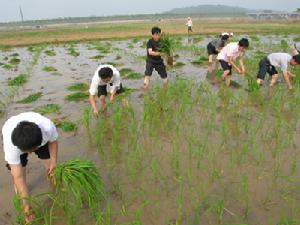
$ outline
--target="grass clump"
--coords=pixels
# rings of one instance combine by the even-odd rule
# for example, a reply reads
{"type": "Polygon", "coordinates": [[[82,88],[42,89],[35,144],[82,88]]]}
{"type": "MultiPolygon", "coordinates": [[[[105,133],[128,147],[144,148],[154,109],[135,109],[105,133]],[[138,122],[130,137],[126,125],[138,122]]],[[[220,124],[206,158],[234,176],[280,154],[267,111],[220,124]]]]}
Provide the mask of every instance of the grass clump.
{"type": "Polygon", "coordinates": [[[59,123],[58,124],[57,126],[63,130],[65,132],[72,132],[77,130],[77,125],[75,123],[68,121],[63,121],[59,123]]]}
{"type": "Polygon", "coordinates": [[[176,62],[174,66],[178,68],[178,67],[182,67],[185,66],[185,63],[181,62],[176,62]]]}
{"type": "Polygon", "coordinates": [[[96,55],[92,57],[89,58],[93,60],[98,60],[104,58],[104,56],[99,54],[97,55],[96,55]]]}
{"type": "Polygon", "coordinates": [[[89,87],[88,84],[84,83],[76,83],[72,85],[67,88],[69,91],[84,91],[88,90],[89,87]]]}
{"type": "Polygon", "coordinates": [[[56,56],[56,52],[55,54],[54,50],[46,50],[45,53],[47,56],[56,56]]]}
{"type": "Polygon", "coordinates": [[[28,96],[17,102],[17,103],[22,104],[27,104],[37,101],[42,95],[42,93],[40,92],[36,93],[35,93],[28,96]]]}
{"type": "Polygon", "coordinates": [[[21,61],[19,58],[14,57],[9,60],[9,64],[10,64],[14,66],[18,65],[21,61]]]}
{"type": "Polygon", "coordinates": [[[15,67],[13,65],[9,64],[3,64],[2,67],[3,68],[7,70],[13,69],[15,67]]]}
{"type": "Polygon", "coordinates": [[[51,66],[45,66],[43,69],[43,71],[51,73],[57,72],[57,69],[51,66]]]}
{"type": "Polygon", "coordinates": [[[21,74],[16,77],[12,79],[9,79],[8,81],[8,86],[21,86],[27,82],[27,78],[25,74],[21,74]]]}
{"type": "Polygon", "coordinates": [[[55,113],[59,112],[60,108],[60,106],[56,104],[49,104],[42,106],[35,109],[35,112],[41,113],[42,115],[46,114],[55,113]]]}
{"type": "Polygon", "coordinates": [[[62,164],[57,165],[53,171],[50,178],[56,189],[55,194],[58,201],[63,203],[64,207],[64,214],[70,211],[74,212],[86,204],[93,214],[96,214],[100,209],[100,203],[104,198],[104,190],[101,178],[97,171],[96,167],[91,161],[85,160],[73,159],[75,160],[70,160],[62,164]]]}
{"type": "Polygon", "coordinates": [[[76,51],[75,47],[73,45],[71,46],[67,49],[69,55],[76,57],[77,57],[81,54],[80,53],[76,51]]]}
{"type": "Polygon", "coordinates": [[[66,96],[65,99],[65,100],[70,101],[81,101],[87,99],[89,95],[87,92],[77,92],[66,96]]]}
{"type": "Polygon", "coordinates": [[[203,56],[202,56],[197,59],[193,61],[192,62],[193,65],[206,65],[208,61],[208,58],[203,56]]]}
{"type": "Polygon", "coordinates": [[[136,72],[129,68],[124,68],[120,70],[121,77],[123,77],[127,79],[139,79],[144,77],[144,75],[140,73],[136,72]]]}

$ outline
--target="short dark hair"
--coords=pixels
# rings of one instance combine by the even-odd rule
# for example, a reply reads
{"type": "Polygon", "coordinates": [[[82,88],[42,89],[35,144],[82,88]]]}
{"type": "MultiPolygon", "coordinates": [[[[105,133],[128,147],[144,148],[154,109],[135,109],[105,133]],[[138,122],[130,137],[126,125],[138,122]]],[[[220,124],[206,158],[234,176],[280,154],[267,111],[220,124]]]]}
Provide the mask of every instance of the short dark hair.
{"type": "Polygon", "coordinates": [[[26,121],[21,121],[13,131],[12,134],[11,139],[13,144],[18,147],[21,151],[25,152],[32,149],[32,148],[40,146],[42,142],[42,132],[39,126],[35,123],[26,121]]]}
{"type": "Polygon", "coordinates": [[[152,35],[156,34],[160,34],[161,33],[161,29],[158,27],[153,27],[151,30],[152,35]]]}
{"type": "Polygon", "coordinates": [[[110,78],[113,77],[113,70],[111,68],[107,67],[104,67],[100,69],[98,73],[99,77],[102,79],[110,78]]]}
{"type": "Polygon", "coordinates": [[[293,59],[298,63],[296,64],[300,64],[300,54],[293,56],[293,59]]]}
{"type": "Polygon", "coordinates": [[[228,40],[229,39],[229,35],[224,35],[222,36],[221,34],[221,40],[228,40]]]}
{"type": "Polygon", "coordinates": [[[249,46],[249,42],[247,38],[243,38],[238,42],[240,43],[238,43],[240,47],[248,48],[249,46]]]}

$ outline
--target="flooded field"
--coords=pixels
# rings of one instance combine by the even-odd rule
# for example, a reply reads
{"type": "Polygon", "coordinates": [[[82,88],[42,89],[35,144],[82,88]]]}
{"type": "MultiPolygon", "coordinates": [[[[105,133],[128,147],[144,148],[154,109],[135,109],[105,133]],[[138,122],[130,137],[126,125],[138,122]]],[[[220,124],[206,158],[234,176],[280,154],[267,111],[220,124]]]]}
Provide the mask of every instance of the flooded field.
{"type": "MultiPolygon", "coordinates": [[[[166,89],[161,88],[161,80],[155,72],[152,77],[150,90],[146,92],[142,91],[146,52],[145,45],[146,39],[140,38],[116,41],[97,41],[15,48],[0,52],[1,127],[10,116],[26,111],[37,111],[52,119],[59,128],[59,163],[71,159],[87,159],[94,162],[103,180],[106,195],[101,204],[103,210],[98,223],[83,211],[78,214],[74,224],[146,224],[164,225],[171,224],[250,224],[256,225],[277,224],[293,225],[300,224],[300,172],[299,168],[300,152],[300,72],[299,67],[291,70],[298,76],[293,80],[294,90],[289,93],[281,76],[278,84],[273,90],[263,87],[254,93],[250,92],[246,77],[234,74],[232,87],[225,88],[220,78],[220,69],[218,65],[208,68],[207,61],[206,45],[214,36],[197,36],[192,37],[180,36],[173,37],[180,43],[175,53],[176,63],[167,69],[171,85],[166,89]],[[96,118],[90,113],[87,88],[96,69],[101,64],[113,64],[120,72],[127,91],[108,106],[108,112],[96,118]],[[120,101],[125,98],[129,101],[129,107],[124,107],[120,101]]],[[[259,60],[269,53],[279,51],[292,52],[291,46],[298,36],[250,35],[250,48],[245,57],[246,71],[255,79],[259,60]]],[[[3,151],[0,151],[0,198],[1,202],[0,215],[0,224],[15,224],[15,211],[12,200],[14,195],[12,179],[5,167],[3,151]]],[[[29,189],[35,195],[51,191],[42,164],[35,156],[30,156],[27,168],[29,189]]],[[[51,224],[69,224],[65,218],[56,212],[51,224]]],[[[233,40],[239,40],[242,36],[236,36],[233,40]]]]}

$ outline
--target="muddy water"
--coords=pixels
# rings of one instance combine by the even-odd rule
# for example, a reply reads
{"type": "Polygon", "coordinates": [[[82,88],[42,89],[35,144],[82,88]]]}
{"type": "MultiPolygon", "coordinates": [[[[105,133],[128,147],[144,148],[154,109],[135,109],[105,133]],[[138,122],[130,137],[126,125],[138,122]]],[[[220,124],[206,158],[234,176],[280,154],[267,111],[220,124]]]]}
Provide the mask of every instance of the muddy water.
{"type": "MultiPolygon", "coordinates": [[[[112,62],[117,63],[117,69],[130,68],[139,73],[144,73],[145,67],[144,55],[146,51],[142,44],[147,40],[142,39],[135,43],[130,40],[112,42],[112,52],[104,55],[104,59],[96,60],[89,59],[100,53],[90,47],[94,45],[87,43],[80,43],[75,45],[76,50],[81,53],[77,58],[67,54],[68,45],[49,46],[44,50],[51,49],[55,52],[57,56],[49,56],[42,54],[30,77],[28,82],[24,87],[20,88],[19,92],[7,109],[7,113],[1,120],[1,127],[5,120],[11,116],[25,111],[29,111],[46,104],[53,103],[58,104],[61,108],[59,113],[46,115],[53,119],[60,119],[65,118],[75,122],[79,121],[82,107],[88,105],[88,101],[78,102],[65,102],[64,97],[73,92],[68,91],[67,87],[78,82],[90,83],[92,77],[97,66],[102,63],[112,62]],[[16,102],[24,97],[35,92],[42,92],[43,96],[36,102],[29,104],[17,104],[16,102]],[[43,71],[44,66],[52,66],[57,69],[57,73],[53,74],[43,71]],[[122,59],[115,60],[118,54],[122,59]]],[[[128,177],[120,177],[119,183],[123,183],[128,195],[122,199],[117,195],[112,195],[113,211],[121,212],[122,201],[132,202],[127,209],[136,209],[143,205],[144,211],[141,217],[143,224],[167,224],[175,221],[177,213],[176,203],[177,205],[176,192],[171,190],[176,190],[176,182],[164,183],[157,183],[149,182],[148,178],[152,176],[150,171],[145,170],[142,178],[134,184],[128,184],[128,177]],[[151,202],[139,198],[138,194],[148,196],[151,202]],[[162,192],[158,190],[163,187],[167,190],[162,192]],[[140,193],[144,189],[147,193],[140,193]],[[165,195],[166,191],[170,195],[165,195]]],[[[74,158],[89,159],[97,163],[107,189],[112,189],[112,185],[109,181],[109,171],[105,171],[94,148],[89,146],[85,130],[81,128],[75,133],[65,133],[60,130],[59,147],[59,162],[74,158]]],[[[0,213],[0,224],[12,224],[14,217],[14,212],[11,199],[13,195],[12,181],[9,173],[5,168],[5,163],[3,159],[3,151],[0,151],[0,200],[1,204],[0,213]]],[[[182,51],[177,59],[178,62],[183,62],[185,66],[178,68],[169,68],[169,76],[171,80],[181,76],[198,81],[206,81],[208,72],[206,66],[195,66],[190,63],[196,58],[195,54],[182,51]]],[[[48,182],[45,178],[41,161],[32,155],[27,166],[28,174],[28,182],[31,193],[42,193],[49,190],[48,182]]],[[[20,54],[21,62],[16,71],[7,71],[0,69],[1,75],[0,79],[1,85],[1,90],[6,91],[6,80],[18,74],[26,68],[26,62],[30,61],[32,55],[25,47],[0,53],[0,59],[15,52],[20,54]]],[[[139,110],[143,100],[139,96],[143,93],[140,89],[142,85],[142,79],[137,80],[123,80],[123,85],[137,90],[129,96],[129,101],[139,110]]],[[[161,163],[169,164],[167,154],[161,154],[159,149],[155,154],[161,156],[161,163]]],[[[266,194],[261,191],[265,188],[258,185],[252,191],[258,193],[258,199],[266,194]]],[[[127,217],[119,215],[114,220],[116,224],[127,222],[127,217]]],[[[158,75],[154,73],[150,84],[157,84],[161,82],[158,75]]],[[[258,206],[255,212],[256,218],[252,219],[260,224],[259,218],[264,216],[265,210],[260,217],[258,206]]],[[[211,37],[204,39],[196,44],[203,49],[211,37]]],[[[185,194],[185,202],[193,201],[197,196],[185,194]]],[[[236,213],[240,211],[233,203],[227,207],[236,213]]],[[[224,191],[219,187],[209,187],[217,193],[224,191]]],[[[181,42],[188,44],[188,40],[185,36],[181,42]]],[[[226,168],[224,161],[220,162],[220,167],[226,168]]],[[[270,216],[274,215],[278,212],[271,211],[270,216]]],[[[120,176],[121,172],[113,175],[120,176]]],[[[224,217],[231,217],[227,213],[224,217]]],[[[271,39],[266,38],[266,42],[271,39]]],[[[188,206],[186,211],[190,210],[188,206]]],[[[234,78],[239,81],[238,77],[234,78]]]]}

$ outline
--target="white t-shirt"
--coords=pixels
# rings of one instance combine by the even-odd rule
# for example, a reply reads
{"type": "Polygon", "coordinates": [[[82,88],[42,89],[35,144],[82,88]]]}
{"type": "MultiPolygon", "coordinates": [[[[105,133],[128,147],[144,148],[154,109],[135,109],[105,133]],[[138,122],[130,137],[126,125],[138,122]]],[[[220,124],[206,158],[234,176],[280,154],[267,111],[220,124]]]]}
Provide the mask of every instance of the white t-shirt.
{"type": "Polygon", "coordinates": [[[292,61],[292,56],[286,53],[273,53],[269,55],[268,55],[267,59],[268,58],[272,66],[273,65],[275,67],[280,67],[283,72],[287,72],[288,71],[288,67],[290,63],[291,59],[292,61]]]}
{"type": "Polygon", "coordinates": [[[114,67],[111,65],[100,65],[95,72],[94,76],[93,76],[89,91],[90,95],[96,95],[98,91],[98,86],[102,86],[107,85],[110,90],[108,91],[112,92],[114,88],[115,88],[119,89],[121,84],[121,79],[119,71],[114,67]],[[113,75],[112,79],[108,82],[113,84],[112,86],[108,85],[102,81],[98,74],[100,70],[101,69],[105,67],[108,67],[112,69],[113,73],[113,75]]]}
{"type": "Polygon", "coordinates": [[[227,62],[229,61],[229,57],[233,57],[233,59],[235,59],[239,57],[243,56],[243,52],[239,51],[239,47],[238,42],[232,42],[234,43],[230,43],[223,48],[220,52],[217,57],[217,60],[223,60],[227,62]]]}
{"type": "Polygon", "coordinates": [[[186,25],[189,27],[192,27],[193,25],[193,24],[192,20],[188,20],[186,25]]]}
{"type": "Polygon", "coordinates": [[[39,126],[42,132],[42,137],[43,139],[41,144],[39,147],[44,145],[49,142],[53,142],[57,140],[58,134],[55,126],[51,120],[37,113],[33,112],[25,112],[12,117],[8,119],[5,123],[2,128],[3,141],[3,145],[5,160],[9,164],[13,165],[17,165],[21,163],[20,157],[23,153],[19,148],[12,143],[11,136],[13,131],[21,121],[26,121],[34,123],[39,126]]]}

